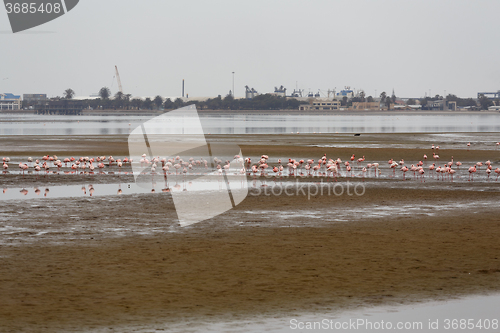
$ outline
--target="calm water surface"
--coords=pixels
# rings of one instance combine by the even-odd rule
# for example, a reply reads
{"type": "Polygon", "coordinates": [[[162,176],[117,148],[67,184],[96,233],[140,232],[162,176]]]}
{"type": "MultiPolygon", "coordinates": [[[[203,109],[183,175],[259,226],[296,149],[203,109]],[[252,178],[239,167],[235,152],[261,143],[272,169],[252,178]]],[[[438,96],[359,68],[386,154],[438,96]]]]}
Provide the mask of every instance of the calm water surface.
{"type": "MultiPolygon", "coordinates": [[[[478,113],[469,113],[440,114],[434,113],[407,113],[339,114],[314,115],[298,114],[205,114],[201,113],[200,117],[205,133],[218,134],[262,134],[299,132],[304,133],[416,133],[485,132],[500,132],[500,113],[478,113]]],[[[108,135],[126,134],[142,123],[153,118],[154,116],[61,116],[23,115],[5,115],[0,115],[0,135],[108,135]]],[[[172,134],[177,133],[189,133],[190,124],[193,119],[188,117],[180,117],[179,122],[170,122],[158,123],[158,133],[172,134]]]]}

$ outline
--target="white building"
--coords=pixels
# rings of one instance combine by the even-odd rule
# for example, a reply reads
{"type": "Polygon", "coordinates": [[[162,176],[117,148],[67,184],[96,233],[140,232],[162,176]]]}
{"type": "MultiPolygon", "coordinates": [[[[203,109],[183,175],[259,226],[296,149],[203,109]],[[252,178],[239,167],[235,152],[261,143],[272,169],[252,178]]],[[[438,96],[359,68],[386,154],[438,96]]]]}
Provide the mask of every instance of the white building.
{"type": "Polygon", "coordinates": [[[21,108],[21,96],[10,94],[12,93],[0,93],[0,110],[20,110],[21,108]]]}
{"type": "Polygon", "coordinates": [[[340,110],[341,106],[341,101],[334,99],[335,100],[327,99],[315,99],[311,100],[309,105],[300,105],[299,108],[300,111],[312,111],[317,110],[321,111],[325,110],[340,110]]]}

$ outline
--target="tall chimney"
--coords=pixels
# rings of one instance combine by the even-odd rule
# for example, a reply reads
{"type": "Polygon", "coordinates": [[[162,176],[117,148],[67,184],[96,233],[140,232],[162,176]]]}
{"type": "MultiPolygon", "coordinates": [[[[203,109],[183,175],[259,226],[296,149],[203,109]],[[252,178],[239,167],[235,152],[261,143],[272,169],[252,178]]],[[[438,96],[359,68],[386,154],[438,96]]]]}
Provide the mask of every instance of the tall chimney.
{"type": "Polygon", "coordinates": [[[184,78],[182,81],[182,97],[184,97],[184,78]]]}

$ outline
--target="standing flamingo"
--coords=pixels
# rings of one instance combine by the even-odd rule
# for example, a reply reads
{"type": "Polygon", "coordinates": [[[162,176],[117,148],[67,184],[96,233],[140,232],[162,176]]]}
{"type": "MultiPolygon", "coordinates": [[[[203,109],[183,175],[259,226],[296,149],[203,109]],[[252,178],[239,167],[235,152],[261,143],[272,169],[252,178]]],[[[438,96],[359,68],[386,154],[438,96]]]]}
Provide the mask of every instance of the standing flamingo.
{"type": "Polygon", "coordinates": [[[403,166],[401,169],[401,170],[403,173],[403,179],[405,179],[405,175],[408,170],[408,167],[407,166],[403,166]]]}
{"type": "Polygon", "coordinates": [[[453,181],[453,176],[456,172],[456,170],[450,168],[449,171],[448,171],[451,176],[451,181],[453,181]]]}
{"type": "Polygon", "coordinates": [[[475,165],[473,166],[468,169],[469,175],[469,182],[471,179],[471,174],[472,176],[472,182],[473,180],[473,173],[477,172],[476,171],[476,167],[475,165]]]}
{"type": "Polygon", "coordinates": [[[498,181],[498,177],[500,176],[500,168],[496,168],[494,171],[497,175],[496,181],[497,179],[498,181]]]}

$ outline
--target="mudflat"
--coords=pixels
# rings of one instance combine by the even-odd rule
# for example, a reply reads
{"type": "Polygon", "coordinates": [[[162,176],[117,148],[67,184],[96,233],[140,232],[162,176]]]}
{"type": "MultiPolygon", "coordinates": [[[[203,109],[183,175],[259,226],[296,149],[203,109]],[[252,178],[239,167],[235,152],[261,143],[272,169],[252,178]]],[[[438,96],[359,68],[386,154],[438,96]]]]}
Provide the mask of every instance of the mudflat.
{"type": "MultiPolygon", "coordinates": [[[[347,308],[384,303],[407,303],[500,291],[500,248],[499,187],[494,180],[475,185],[464,182],[454,185],[450,182],[428,184],[398,179],[366,183],[359,177],[350,182],[365,185],[364,195],[320,195],[265,195],[252,189],[249,196],[236,208],[209,220],[185,228],[177,227],[175,211],[170,194],[140,195],[106,198],[42,200],[16,202],[4,201],[0,212],[8,225],[18,227],[18,231],[2,233],[0,252],[0,331],[76,331],[93,328],[111,328],[183,322],[206,322],[249,318],[262,315],[283,316],[318,311],[340,311],[347,308]],[[23,234],[25,228],[31,230],[46,222],[58,230],[49,235],[23,234]],[[82,228],[75,237],[75,225],[82,228]]],[[[267,154],[282,158],[298,156],[317,158],[326,153],[346,160],[355,150],[374,161],[388,158],[415,160],[424,152],[430,154],[426,144],[404,143],[402,147],[365,147],[360,143],[341,148],[308,146],[311,142],[305,139],[303,145],[288,144],[286,137],[271,137],[241,146],[243,153],[252,156],[267,154]]],[[[440,150],[443,159],[452,154],[458,159],[473,161],[487,158],[498,164],[498,152],[493,149],[466,150],[454,147],[440,150]]],[[[127,143],[118,140],[108,147],[107,154],[120,155],[127,143]]],[[[74,143],[73,151],[92,152],[92,146],[74,143]]],[[[48,154],[65,154],[55,147],[48,154]]],[[[12,183],[23,183],[23,177],[17,177],[12,183]]],[[[337,183],[346,184],[347,179],[341,178],[337,183]]]]}

